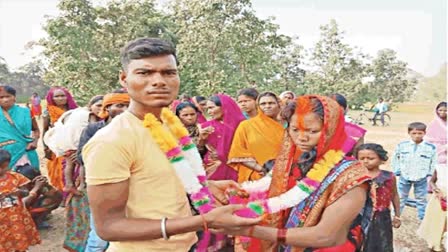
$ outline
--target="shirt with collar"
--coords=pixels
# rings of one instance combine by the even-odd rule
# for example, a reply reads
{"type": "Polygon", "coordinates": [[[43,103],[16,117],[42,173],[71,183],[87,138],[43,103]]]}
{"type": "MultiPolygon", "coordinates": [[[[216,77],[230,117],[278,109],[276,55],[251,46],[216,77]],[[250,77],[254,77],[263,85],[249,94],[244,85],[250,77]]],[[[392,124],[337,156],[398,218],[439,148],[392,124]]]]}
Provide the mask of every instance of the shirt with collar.
{"type": "Polygon", "coordinates": [[[436,148],[433,144],[423,141],[420,143],[416,143],[412,140],[408,140],[402,142],[397,145],[392,161],[392,165],[395,175],[400,176],[407,180],[412,181],[418,181],[432,175],[434,171],[437,161],[436,148]]]}

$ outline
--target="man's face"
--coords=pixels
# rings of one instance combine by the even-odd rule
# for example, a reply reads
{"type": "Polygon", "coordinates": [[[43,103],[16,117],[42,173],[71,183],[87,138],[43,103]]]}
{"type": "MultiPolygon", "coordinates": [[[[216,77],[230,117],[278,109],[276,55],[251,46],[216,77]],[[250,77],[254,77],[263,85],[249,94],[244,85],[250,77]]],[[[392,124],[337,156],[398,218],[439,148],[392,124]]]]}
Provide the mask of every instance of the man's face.
{"type": "Polygon", "coordinates": [[[116,104],[112,104],[106,108],[106,110],[111,118],[113,118],[122,113],[128,108],[129,103],[118,103],[116,104]]]}
{"type": "Polygon", "coordinates": [[[411,138],[415,143],[419,143],[423,141],[423,137],[425,136],[426,132],[422,130],[412,129],[414,130],[409,131],[409,134],[411,138]]]}
{"type": "Polygon", "coordinates": [[[266,116],[271,117],[271,118],[276,119],[277,116],[280,111],[280,107],[279,104],[275,98],[271,96],[264,96],[260,98],[259,103],[260,108],[266,116]]]}
{"type": "Polygon", "coordinates": [[[251,97],[244,95],[239,95],[237,101],[239,106],[241,110],[247,113],[256,110],[256,101],[251,97]]]}
{"type": "Polygon", "coordinates": [[[8,109],[12,107],[14,104],[16,100],[15,97],[4,90],[0,90],[0,107],[4,109],[8,109]]]}
{"type": "Polygon", "coordinates": [[[176,61],[174,55],[160,55],[139,59],[131,60],[127,67],[127,71],[120,72],[120,81],[123,87],[127,89],[129,95],[134,102],[148,108],[161,108],[170,105],[177,96],[179,89],[180,81],[177,69],[176,61]]]}

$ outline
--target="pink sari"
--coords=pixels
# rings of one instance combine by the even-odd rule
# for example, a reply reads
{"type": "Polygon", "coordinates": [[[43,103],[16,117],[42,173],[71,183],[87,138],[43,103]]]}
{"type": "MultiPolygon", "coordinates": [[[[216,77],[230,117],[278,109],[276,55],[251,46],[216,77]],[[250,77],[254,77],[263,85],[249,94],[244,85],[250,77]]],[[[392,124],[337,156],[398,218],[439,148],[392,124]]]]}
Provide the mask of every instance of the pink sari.
{"type": "Polygon", "coordinates": [[[220,94],[218,96],[221,102],[221,107],[223,115],[223,119],[222,122],[217,120],[211,120],[201,124],[202,129],[203,128],[210,126],[214,127],[214,132],[208,136],[206,147],[208,150],[204,157],[204,163],[209,180],[232,180],[237,181],[238,174],[234,169],[227,165],[228,153],[229,153],[234,133],[240,122],[245,120],[241,111],[236,102],[226,95],[220,94]]]}
{"type": "Polygon", "coordinates": [[[432,144],[436,145],[437,149],[438,161],[439,164],[446,164],[447,160],[447,122],[443,120],[438,116],[436,111],[436,114],[434,120],[428,125],[424,139],[428,142],[432,143],[432,144]]]}

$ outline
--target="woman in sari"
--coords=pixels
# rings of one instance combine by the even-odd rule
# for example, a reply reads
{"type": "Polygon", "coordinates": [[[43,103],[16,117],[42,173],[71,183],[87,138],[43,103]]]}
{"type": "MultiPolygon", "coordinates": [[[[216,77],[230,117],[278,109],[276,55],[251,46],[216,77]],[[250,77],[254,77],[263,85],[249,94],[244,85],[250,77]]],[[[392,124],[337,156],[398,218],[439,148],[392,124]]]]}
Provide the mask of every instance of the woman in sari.
{"type": "Polygon", "coordinates": [[[16,90],[9,86],[0,86],[0,104],[1,108],[0,119],[0,148],[6,150],[11,153],[12,157],[9,168],[13,169],[15,171],[18,167],[30,164],[34,169],[39,170],[39,159],[36,150],[37,146],[37,142],[40,136],[40,132],[35,118],[31,116],[29,108],[21,107],[15,104],[16,96],[16,90]]]}
{"type": "Polygon", "coordinates": [[[202,157],[204,155],[206,150],[205,146],[201,145],[203,146],[198,145],[199,141],[200,133],[198,123],[198,114],[200,113],[198,109],[193,103],[189,102],[183,102],[178,105],[177,105],[175,113],[178,118],[179,116],[179,118],[184,125],[188,131],[190,136],[195,144],[198,146],[198,150],[202,157]]]}
{"type": "Polygon", "coordinates": [[[31,109],[31,110],[33,117],[35,117],[40,118],[40,117],[42,113],[41,100],[40,96],[36,93],[33,93],[30,99],[31,109]]]}
{"type": "Polygon", "coordinates": [[[446,167],[447,161],[447,148],[448,144],[447,137],[447,102],[441,102],[436,106],[434,119],[430,123],[426,131],[426,134],[424,138],[426,141],[435,145],[437,149],[437,165],[446,167]]]}
{"type": "Polygon", "coordinates": [[[236,131],[233,140],[228,159],[228,164],[238,172],[238,182],[241,183],[247,181],[257,180],[264,176],[267,172],[263,166],[269,160],[275,159],[280,149],[281,143],[284,133],[284,129],[281,123],[277,119],[280,109],[280,103],[276,95],[270,92],[266,92],[258,95],[258,100],[259,112],[254,118],[241,122],[236,131]]]}
{"type": "MultiPolygon", "coordinates": [[[[372,209],[371,200],[368,196],[368,183],[370,179],[366,170],[360,162],[345,158],[341,148],[345,139],[343,111],[335,101],[327,97],[310,95],[300,97],[293,103],[288,104],[283,113],[289,125],[284,137],[280,153],[276,160],[272,174],[252,183],[252,187],[261,190],[267,189],[268,200],[262,200],[261,205],[269,214],[264,219],[264,226],[256,226],[238,230],[224,230],[227,234],[249,236],[265,241],[252,240],[248,251],[315,251],[324,252],[335,251],[354,252],[362,246],[362,238],[368,226],[372,209]]],[[[243,188],[249,189],[248,185],[243,184],[243,188]]]]}
{"type": "MultiPolygon", "coordinates": [[[[62,115],[66,111],[74,109],[78,107],[75,101],[69,91],[62,87],[52,87],[47,94],[46,98],[47,104],[47,108],[44,112],[43,117],[43,136],[51,128],[62,115]]],[[[58,157],[44,144],[45,157],[49,160],[47,160],[47,169],[50,182],[55,187],[59,190],[63,191],[64,187],[63,170],[63,157],[58,157]]]]}
{"type": "Polygon", "coordinates": [[[234,169],[227,165],[227,158],[235,131],[239,124],[244,120],[244,116],[235,101],[227,95],[219,94],[210,98],[207,102],[208,113],[213,119],[202,124],[201,123],[199,146],[205,146],[207,151],[204,157],[204,164],[207,174],[208,180],[237,180],[237,173],[234,169]]]}

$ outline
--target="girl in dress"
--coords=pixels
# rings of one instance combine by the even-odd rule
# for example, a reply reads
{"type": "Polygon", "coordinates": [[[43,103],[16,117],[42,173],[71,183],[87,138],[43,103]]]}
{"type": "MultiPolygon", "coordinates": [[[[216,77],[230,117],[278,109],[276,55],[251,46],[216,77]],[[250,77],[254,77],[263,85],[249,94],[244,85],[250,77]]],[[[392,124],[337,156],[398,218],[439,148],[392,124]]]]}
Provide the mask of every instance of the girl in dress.
{"type": "Polygon", "coordinates": [[[375,251],[389,252],[393,252],[393,237],[392,226],[395,228],[399,228],[401,224],[400,217],[400,200],[397,191],[396,180],[394,175],[392,172],[380,169],[380,167],[388,158],[387,153],[381,145],[372,143],[361,145],[356,151],[356,156],[358,160],[362,162],[364,166],[368,169],[369,174],[373,179],[373,185],[376,190],[376,203],[374,206],[374,215],[367,236],[364,252],[377,252],[375,251]],[[392,202],[394,209],[394,216],[392,221],[389,205],[392,202]]]}

